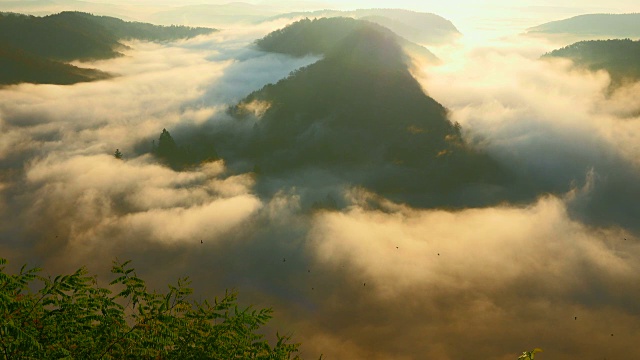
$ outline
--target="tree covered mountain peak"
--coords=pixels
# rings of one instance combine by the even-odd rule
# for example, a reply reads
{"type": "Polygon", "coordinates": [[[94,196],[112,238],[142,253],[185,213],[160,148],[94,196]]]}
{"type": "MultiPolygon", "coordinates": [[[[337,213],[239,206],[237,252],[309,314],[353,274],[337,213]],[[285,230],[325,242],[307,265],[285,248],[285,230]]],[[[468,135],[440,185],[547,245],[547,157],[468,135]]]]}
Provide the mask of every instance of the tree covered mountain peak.
{"type": "Polygon", "coordinates": [[[254,163],[264,176],[288,176],[292,173],[314,169],[330,172],[346,183],[363,186],[393,199],[421,206],[440,204],[459,205],[452,194],[471,184],[496,184],[503,180],[503,173],[492,159],[468,146],[461,137],[460,125],[449,121],[446,109],[426,93],[410,72],[400,38],[388,29],[372,23],[344,18],[299,21],[258,41],[260,48],[288,54],[324,54],[323,59],[293,72],[286,78],[252,93],[229,111],[240,121],[254,121],[246,142],[223,142],[221,151],[234,154],[244,163],[254,163]],[[262,104],[259,116],[249,110],[256,104],[262,104]]]}

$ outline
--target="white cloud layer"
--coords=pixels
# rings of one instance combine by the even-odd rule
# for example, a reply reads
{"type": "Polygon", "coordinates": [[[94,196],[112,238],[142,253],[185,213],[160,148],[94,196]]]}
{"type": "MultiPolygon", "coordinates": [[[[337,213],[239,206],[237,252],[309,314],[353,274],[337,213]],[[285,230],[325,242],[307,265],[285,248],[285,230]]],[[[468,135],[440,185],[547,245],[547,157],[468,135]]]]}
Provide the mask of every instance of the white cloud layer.
{"type": "Polygon", "coordinates": [[[640,294],[638,283],[640,247],[636,239],[619,229],[594,229],[569,218],[564,200],[554,197],[544,197],[525,207],[504,206],[456,211],[436,210],[420,210],[389,204],[378,210],[367,207],[370,194],[358,192],[356,204],[344,212],[324,212],[315,217],[309,241],[319,262],[329,268],[346,267],[343,294],[353,301],[348,304],[325,303],[325,311],[336,316],[334,327],[323,335],[331,349],[345,339],[357,340],[359,346],[355,349],[344,348],[345,353],[361,358],[415,358],[422,354],[430,358],[450,359],[469,358],[477,351],[483,358],[502,359],[513,358],[514,344],[524,348],[538,346],[552,353],[554,358],[570,359],[583,352],[598,356],[625,351],[619,345],[637,335],[637,307],[626,301],[640,294]],[[486,341],[498,346],[489,354],[481,349],[486,341]],[[620,342],[610,340],[610,333],[623,338],[620,342]],[[386,322],[388,329],[379,329],[374,325],[386,322]],[[497,345],[500,341],[496,337],[503,337],[504,347],[497,345]]]}

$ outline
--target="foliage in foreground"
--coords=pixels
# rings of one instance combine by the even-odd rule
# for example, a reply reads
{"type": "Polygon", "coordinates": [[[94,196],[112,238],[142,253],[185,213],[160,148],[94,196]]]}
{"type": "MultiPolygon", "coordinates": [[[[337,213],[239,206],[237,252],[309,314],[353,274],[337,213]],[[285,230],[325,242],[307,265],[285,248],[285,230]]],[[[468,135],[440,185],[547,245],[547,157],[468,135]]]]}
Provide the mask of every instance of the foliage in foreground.
{"type": "Polygon", "coordinates": [[[149,292],[144,282],[129,265],[129,261],[122,263],[115,261],[112,270],[116,277],[109,285],[120,290],[115,292],[98,284],[95,276],[88,276],[84,267],[71,274],[52,278],[39,276],[40,268],[27,269],[24,265],[18,274],[6,274],[5,269],[6,259],[0,258],[0,353],[3,359],[241,359],[296,359],[299,345],[289,343],[290,338],[278,335],[277,343],[273,347],[255,332],[271,318],[272,309],[238,309],[235,293],[227,292],[221,300],[198,302],[188,299],[192,292],[188,278],[180,279],[176,285],[170,285],[167,293],[149,292]],[[40,285],[39,291],[32,290],[40,285]]]}

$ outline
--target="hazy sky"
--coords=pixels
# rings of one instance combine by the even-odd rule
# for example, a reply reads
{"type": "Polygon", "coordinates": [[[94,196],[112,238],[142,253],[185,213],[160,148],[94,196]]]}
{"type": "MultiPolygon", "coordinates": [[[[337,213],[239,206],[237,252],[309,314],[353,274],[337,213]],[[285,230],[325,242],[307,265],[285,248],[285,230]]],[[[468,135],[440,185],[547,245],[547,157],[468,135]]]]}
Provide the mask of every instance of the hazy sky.
{"type": "MultiPolygon", "coordinates": [[[[261,1],[250,0],[239,2],[224,0],[145,0],[135,1],[121,0],[90,0],[76,3],[80,10],[87,11],[86,3],[99,4],[98,12],[146,21],[146,16],[152,13],[164,11],[171,7],[201,4],[216,4],[243,3],[267,7],[275,13],[324,9],[328,8],[344,10],[360,8],[402,8],[435,13],[452,21],[464,33],[481,31],[507,33],[517,33],[527,28],[542,23],[587,13],[607,13],[640,12],[640,2],[632,0],[613,0],[609,1],[593,0],[578,1],[574,0],[545,1],[517,0],[490,0],[486,1],[462,0],[441,1],[387,0],[357,0],[345,1],[337,0],[305,1],[269,0],[261,1]],[[119,6],[119,11],[111,5],[119,6]]],[[[73,8],[74,1],[60,0],[54,2],[73,8]]],[[[7,3],[16,1],[0,0],[0,7],[3,2],[7,3]]],[[[53,11],[60,11],[59,6],[53,11]]]]}
{"type": "MultiPolygon", "coordinates": [[[[533,14],[547,14],[572,12],[576,13],[597,12],[625,12],[640,11],[640,2],[633,0],[613,0],[609,1],[595,0],[559,0],[555,1],[509,0],[488,0],[484,1],[466,0],[435,1],[431,0],[426,1],[404,0],[352,0],[348,1],[336,0],[308,1],[250,1],[241,1],[251,4],[272,6],[290,10],[334,8],[339,9],[370,8],[376,7],[383,8],[401,8],[421,11],[434,12],[447,17],[454,17],[460,14],[483,17],[505,16],[519,12],[533,14]]],[[[157,6],[178,6],[194,4],[224,4],[232,2],[223,0],[162,0],[156,1],[144,0],[135,2],[123,0],[91,0],[95,3],[125,4],[129,5],[133,3],[157,6]]]]}

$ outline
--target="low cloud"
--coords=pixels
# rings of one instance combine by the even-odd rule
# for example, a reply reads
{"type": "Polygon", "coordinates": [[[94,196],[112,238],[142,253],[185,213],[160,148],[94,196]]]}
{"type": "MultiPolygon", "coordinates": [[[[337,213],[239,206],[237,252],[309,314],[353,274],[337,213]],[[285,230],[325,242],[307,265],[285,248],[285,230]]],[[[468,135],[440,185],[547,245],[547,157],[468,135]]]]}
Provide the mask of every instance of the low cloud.
{"type": "Polygon", "coordinates": [[[254,180],[250,174],[230,174],[223,162],[212,163],[182,172],[173,171],[148,154],[151,144],[163,128],[170,129],[179,143],[184,129],[200,129],[207,123],[216,124],[231,100],[238,99],[266,83],[275,81],[300,65],[300,60],[272,56],[265,60],[263,54],[250,48],[246,39],[217,34],[169,44],[130,42],[125,56],[116,59],[76,64],[81,66],[98,68],[117,75],[111,80],[65,86],[23,84],[0,89],[0,128],[4,134],[0,149],[0,206],[3,249],[18,260],[32,258],[51,261],[53,253],[73,253],[80,248],[89,249],[96,247],[110,254],[117,253],[118,247],[133,239],[140,243],[158,242],[162,245],[173,245],[204,238],[212,241],[247,221],[263,204],[252,192],[254,180]],[[213,99],[209,93],[220,87],[233,95],[213,99]],[[263,65],[275,59],[274,72],[266,73],[263,65]],[[113,155],[117,148],[124,154],[124,161],[116,160],[113,155]]]}
{"type": "Polygon", "coordinates": [[[637,257],[640,251],[637,240],[621,230],[592,228],[570,218],[563,199],[548,196],[524,207],[502,206],[453,212],[442,210],[418,210],[391,204],[382,209],[373,209],[367,206],[370,194],[360,193],[356,204],[344,212],[324,212],[315,217],[308,242],[318,262],[328,269],[341,269],[328,295],[323,292],[323,308],[317,318],[319,331],[325,342],[346,351],[339,356],[363,358],[426,358],[454,359],[478,357],[496,359],[513,359],[519,348],[541,347],[558,359],[570,359],[583,354],[608,358],[625,354],[626,344],[638,335],[637,322],[632,320],[640,311],[633,299],[640,294],[637,257]],[[359,345],[355,348],[341,345],[347,340],[359,345]]]}
{"type": "Polygon", "coordinates": [[[20,192],[12,198],[20,205],[17,217],[9,216],[6,220],[13,222],[13,228],[22,229],[21,238],[28,242],[42,243],[40,256],[46,257],[55,253],[80,255],[87,249],[94,251],[93,247],[113,251],[114,247],[121,246],[134,239],[139,243],[157,243],[161,246],[181,244],[187,242],[195,243],[203,239],[214,241],[249,219],[261,206],[260,200],[250,194],[252,180],[246,177],[223,178],[224,166],[220,163],[208,164],[188,172],[177,172],[157,164],[148,156],[128,161],[122,161],[108,155],[78,156],[63,161],[52,156],[32,164],[26,171],[24,182],[19,186],[20,192]],[[37,219],[38,226],[32,228],[33,219],[37,219]]]}
{"type": "Polygon", "coordinates": [[[450,109],[451,119],[462,124],[466,139],[487,150],[495,158],[514,171],[538,193],[549,192],[560,194],[584,185],[589,172],[594,174],[595,183],[590,193],[591,203],[579,209],[569,208],[584,220],[597,225],[618,225],[639,230],[634,219],[639,215],[633,199],[640,195],[638,158],[640,153],[634,134],[640,132],[639,102],[630,95],[636,85],[609,93],[610,77],[603,71],[593,73],[574,68],[569,61],[541,61],[538,56],[550,50],[548,43],[539,43],[532,39],[517,38],[523,41],[516,44],[509,39],[484,48],[456,48],[441,67],[432,67],[416,73],[429,93],[450,109]],[[533,54],[529,49],[538,49],[533,54]]]}

